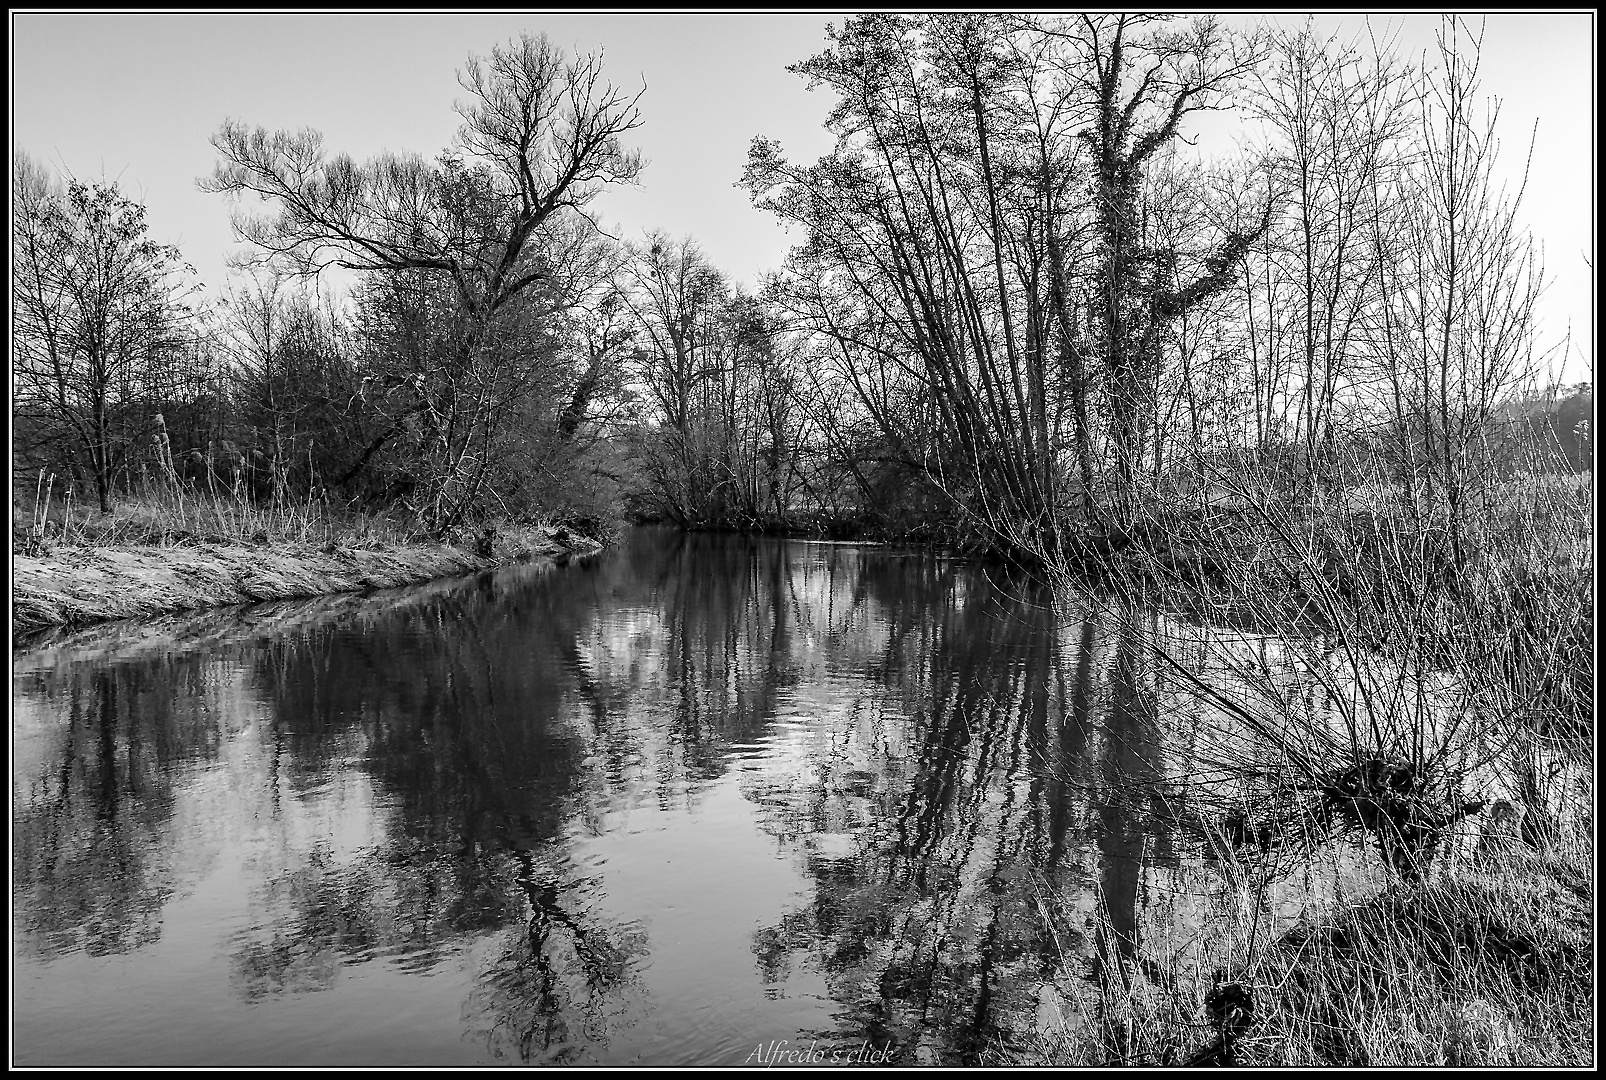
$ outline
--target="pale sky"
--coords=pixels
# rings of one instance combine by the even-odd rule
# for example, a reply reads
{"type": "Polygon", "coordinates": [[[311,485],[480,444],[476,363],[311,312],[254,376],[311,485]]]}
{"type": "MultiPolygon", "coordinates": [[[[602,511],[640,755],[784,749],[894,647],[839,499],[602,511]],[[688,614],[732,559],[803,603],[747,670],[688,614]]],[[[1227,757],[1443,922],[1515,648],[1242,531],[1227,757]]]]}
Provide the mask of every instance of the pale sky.
{"type": "MultiPolygon", "coordinates": [[[[153,238],[178,245],[211,292],[225,282],[225,254],[234,247],[225,198],[196,191],[195,180],[210,173],[217,157],[208,139],[227,116],[272,129],[312,127],[324,133],[327,147],[363,159],[381,150],[411,150],[431,157],[449,145],[460,121],[451,104],[465,96],[454,76],[466,58],[527,31],[545,31],[559,46],[604,50],[604,75],[625,88],[647,84],[634,141],[649,161],[639,188],[608,191],[593,206],[618,234],[634,239],[650,226],[693,237],[722,271],[751,285],[797,241],[735,189],[753,135],[779,138],[791,159],[814,160],[831,146],[821,124],[831,101],[785,69],[823,48],[825,27],[842,16],[821,14],[139,14],[11,12],[13,146],[85,180],[110,178],[147,205],[153,238]]],[[[1576,13],[1490,15],[1483,59],[1484,92],[1501,97],[1503,161],[1518,170],[1536,117],[1540,125],[1523,217],[1544,245],[1551,286],[1542,310],[1541,343],[1560,341],[1571,319],[1575,353],[1563,374],[1571,382],[1591,377],[1594,213],[1593,15],[1576,13]]],[[[1417,57],[1432,44],[1437,15],[1374,15],[1373,24],[1400,29],[1402,51],[1417,57]]],[[[1320,25],[1361,28],[1360,16],[1330,16],[1320,25]]]]}

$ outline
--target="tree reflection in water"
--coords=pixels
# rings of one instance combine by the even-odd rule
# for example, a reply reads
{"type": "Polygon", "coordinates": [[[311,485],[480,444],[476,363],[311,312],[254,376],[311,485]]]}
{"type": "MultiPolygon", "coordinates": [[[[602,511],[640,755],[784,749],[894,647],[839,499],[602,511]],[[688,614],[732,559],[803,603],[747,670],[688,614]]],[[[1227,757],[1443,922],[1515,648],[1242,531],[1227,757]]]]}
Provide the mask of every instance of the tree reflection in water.
{"type": "Polygon", "coordinates": [[[18,674],[19,690],[55,699],[62,715],[55,753],[36,763],[32,774],[16,778],[13,818],[13,888],[17,947],[47,958],[81,950],[95,956],[124,953],[160,939],[163,907],[183,885],[172,863],[172,850],[159,842],[173,811],[176,762],[215,756],[220,737],[216,711],[174,709],[173,701],[204,695],[207,673],[198,661],[163,657],[142,663],[86,671],[46,669],[18,674]]]}
{"type": "MultiPolygon", "coordinates": [[[[852,1020],[848,1028],[814,1034],[837,1045],[896,1045],[900,1063],[978,1063],[989,1049],[1021,1049],[1040,1035],[1041,993],[1057,979],[1090,982],[1105,992],[1128,992],[1142,965],[1140,917],[1146,868],[1177,861],[1169,827],[1177,809],[1165,803],[1157,689],[1133,618],[1116,620],[1107,633],[1091,614],[1062,634],[1048,595],[1028,585],[949,598],[945,605],[903,581],[885,597],[893,623],[909,629],[889,643],[883,671],[928,688],[912,714],[912,761],[877,753],[852,787],[821,762],[819,783],[795,800],[784,831],[797,843],[832,820],[861,819],[850,853],[810,858],[817,891],[810,909],[790,912],[756,936],[755,950],[765,982],[781,981],[800,955],[812,951],[852,1020]],[[917,630],[895,610],[911,600],[934,621],[917,630]]],[[[1106,1032],[1111,1060],[1124,1058],[1120,1031],[1106,1032]]]]}
{"type": "Polygon", "coordinates": [[[335,766],[318,755],[335,750],[346,732],[359,735],[361,765],[379,787],[390,813],[381,844],[327,875],[314,859],[293,876],[320,880],[289,895],[292,950],[267,950],[248,943],[238,955],[241,962],[323,948],[351,960],[390,954],[412,969],[425,970],[472,939],[490,937],[492,956],[465,1011],[465,1021],[495,1055],[558,1063],[582,1058],[590,1043],[607,1046],[606,1017],[630,997],[631,965],[647,948],[639,926],[610,922],[591,913],[592,884],[569,864],[562,835],[577,805],[586,741],[564,723],[566,701],[575,693],[574,645],[585,611],[553,590],[521,590],[487,573],[474,586],[380,618],[358,631],[316,627],[300,638],[278,641],[261,653],[276,717],[312,727],[313,736],[295,740],[295,768],[325,775],[335,766]]]}
{"type": "Polygon", "coordinates": [[[813,824],[856,816],[867,821],[851,854],[811,860],[817,889],[812,911],[787,915],[779,927],[758,934],[761,967],[770,981],[782,970],[773,945],[811,936],[834,995],[850,1007],[851,1029],[817,1034],[840,1045],[898,1045],[902,1063],[951,1059],[974,1062],[987,1043],[1003,1035],[998,1018],[1015,1007],[1023,984],[1015,975],[1059,961],[1039,914],[1035,886],[1052,850],[1063,856],[1067,814],[1047,793],[1033,759],[1049,752],[1048,735],[1062,731],[1064,688],[1058,681],[1056,615],[1036,591],[966,594],[951,572],[916,564],[899,581],[871,575],[864,584],[887,609],[891,634],[880,666],[897,698],[912,704],[910,762],[873,754],[868,768],[846,775],[821,765],[822,782],[795,805],[793,827],[800,836],[813,824]],[[1057,831],[1061,843],[1043,842],[1057,831]]]}

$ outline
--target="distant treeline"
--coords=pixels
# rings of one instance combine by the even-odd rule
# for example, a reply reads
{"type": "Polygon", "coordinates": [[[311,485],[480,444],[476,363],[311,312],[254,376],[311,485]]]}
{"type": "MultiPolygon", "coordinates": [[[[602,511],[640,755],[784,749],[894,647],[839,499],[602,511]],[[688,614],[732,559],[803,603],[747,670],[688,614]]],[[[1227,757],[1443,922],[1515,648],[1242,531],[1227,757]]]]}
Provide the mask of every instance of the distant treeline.
{"type": "Polygon", "coordinates": [[[1544,468],[1579,472],[1592,470],[1593,393],[1590,383],[1566,387],[1552,387],[1544,394],[1515,399],[1499,411],[1499,419],[1520,432],[1524,448],[1531,447],[1533,455],[1544,468]]]}

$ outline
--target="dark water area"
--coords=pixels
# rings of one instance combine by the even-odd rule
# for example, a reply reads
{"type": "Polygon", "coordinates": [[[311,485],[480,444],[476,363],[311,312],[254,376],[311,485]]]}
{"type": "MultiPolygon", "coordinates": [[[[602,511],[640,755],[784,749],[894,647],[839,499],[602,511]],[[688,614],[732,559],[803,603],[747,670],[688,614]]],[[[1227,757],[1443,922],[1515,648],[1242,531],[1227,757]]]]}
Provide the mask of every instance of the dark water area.
{"type": "Polygon", "coordinates": [[[885,548],[640,530],[612,550],[565,567],[527,566],[335,604],[275,605],[268,618],[226,614],[208,631],[97,648],[68,642],[13,652],[13,1061],[22,1066],[346,1066],[600,1063],[690,1065],[832,1062],[975,1063],[992,1051],[1029,1052],[1046,1031],[1087,1023],[1075,990],[1197,939],[1212,892],[1212,855],[1156,793],[1193,736],[1156,689],[1135,636],[1105,619],[1056,611],[1043,591],[977,564],[885,548]]]}

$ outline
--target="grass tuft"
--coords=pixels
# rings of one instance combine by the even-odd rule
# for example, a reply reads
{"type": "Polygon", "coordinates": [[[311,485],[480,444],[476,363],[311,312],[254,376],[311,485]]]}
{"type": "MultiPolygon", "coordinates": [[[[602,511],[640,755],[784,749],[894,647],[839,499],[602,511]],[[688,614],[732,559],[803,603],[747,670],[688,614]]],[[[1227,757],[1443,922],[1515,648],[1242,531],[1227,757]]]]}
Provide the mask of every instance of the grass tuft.
{"type": "Polygon", "coordinates": [[[1242,1047],[1246,1064],[1275,1065],[1390,1066],[1556,1066],[1589,1064],[1593,1054],[1592,883],[1579,864],[1547,854],[1515,852],[1495,873],[1416,884],[1395,882],[1376,896],[1295,928],[1278,941],[1259,977],[1268,985],[1271,1007],[1242,1047]]]}

